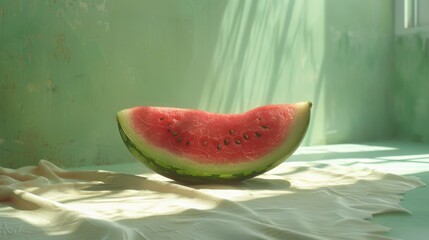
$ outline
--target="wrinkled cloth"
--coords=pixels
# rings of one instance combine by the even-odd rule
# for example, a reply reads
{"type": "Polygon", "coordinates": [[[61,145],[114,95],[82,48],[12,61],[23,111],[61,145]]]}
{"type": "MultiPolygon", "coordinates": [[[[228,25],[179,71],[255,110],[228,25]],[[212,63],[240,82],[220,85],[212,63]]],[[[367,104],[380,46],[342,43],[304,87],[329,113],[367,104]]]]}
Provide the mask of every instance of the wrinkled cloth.
{"type": "Polygon", "coordinates": [[[385,214],[391,212],[407,212],[400,205],[403,193],[424,184],[415,178],[383,173],[360,167],[349,167],[303,162],[286,162],[274,169],[253,179],[230,185],[183,185],[154,174],[135,175],[105,171],[67,171],[45,160],[41,160],[37,166],[30,166],[17,169],[0,168],[0,239],[163,239],[313,239],[389,239],[381,234],[389,229],[376,224],[370,220],[374,214],[385,214]]]}

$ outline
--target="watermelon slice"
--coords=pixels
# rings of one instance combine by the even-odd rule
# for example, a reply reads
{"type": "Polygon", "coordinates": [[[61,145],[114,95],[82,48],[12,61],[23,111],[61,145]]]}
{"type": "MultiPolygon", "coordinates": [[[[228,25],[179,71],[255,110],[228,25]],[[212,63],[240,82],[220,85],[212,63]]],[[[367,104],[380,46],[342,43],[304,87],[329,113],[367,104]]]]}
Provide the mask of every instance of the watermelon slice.
{"type": "Polygon", "coordinates": [[[177,181],[197,183],[213,183],[237,181],[248,179],[263,173],[277,166],[293,153],[303,138],[308,127],[310,118],[311,102],[302,102],[293,104],[282,104],[262,106],[240,114],[220,114],[197,110],[161,107],[141,106],[123,110],[117,113],[117,119],[121,137],[132,154],[157,173],[177,181]]]}

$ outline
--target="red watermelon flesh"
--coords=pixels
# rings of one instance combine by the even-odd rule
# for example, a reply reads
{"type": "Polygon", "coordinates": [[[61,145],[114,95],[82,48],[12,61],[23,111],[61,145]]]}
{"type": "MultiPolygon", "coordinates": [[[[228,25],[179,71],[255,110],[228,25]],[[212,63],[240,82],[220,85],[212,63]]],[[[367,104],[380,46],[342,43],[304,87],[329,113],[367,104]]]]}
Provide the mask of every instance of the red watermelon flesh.
{"type": "Polygon", "coordinates": [[[202,182],[206,181],[211,182],[230,180],[242,180],[262,173],[276,166],[290,156],[300,143],[305,133],[309,122],[311,105],[310,101],[293,104],[282,104],[262,106],[240,114],[220,114],[197,110],[161,107],[141,106],[120,111],[117,116],[122,138],[133,154],[149,167],[163,175],[177,180],[202,182]]]}
{"type": "Polygon", "coordinates": [[[132,109],[132,121],[136,131],[143,136],[152,144],[158,147],[197,161],[203,163],[231,163],[247,161],[257,159],[263,156],[279,145],[287,136],[295,111],[292,107],[271,105],[259,108],[244,114],[217,114],[194,110],[186,110],[170,108],[148,107],[140,107],[132,109]]]}

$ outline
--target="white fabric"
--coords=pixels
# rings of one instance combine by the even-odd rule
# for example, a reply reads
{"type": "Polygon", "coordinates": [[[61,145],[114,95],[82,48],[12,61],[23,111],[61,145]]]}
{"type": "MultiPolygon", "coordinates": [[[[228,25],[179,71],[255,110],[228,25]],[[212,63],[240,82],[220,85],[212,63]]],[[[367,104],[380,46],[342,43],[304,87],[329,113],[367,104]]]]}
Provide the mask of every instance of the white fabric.
{"type": "Polygon", "coordinates": [[[235,239],[389,239],[380,234],[388,229],[370,222],[371,215],[399,211],[407,211],[399,205],[401,194],[424,184],[417,179],[390,174],[385,174],[364,168],[348,167],[298,162],[286,162],[273,170],[256,178],[233,185],[211,185],[185,186],[168,180],[156,174],[144,175],[133,175],[100,171],[66,171],[42,159],[37,166],[31,166],[14,170],[0,167],[0,239],[162,239],[235,239]]]}

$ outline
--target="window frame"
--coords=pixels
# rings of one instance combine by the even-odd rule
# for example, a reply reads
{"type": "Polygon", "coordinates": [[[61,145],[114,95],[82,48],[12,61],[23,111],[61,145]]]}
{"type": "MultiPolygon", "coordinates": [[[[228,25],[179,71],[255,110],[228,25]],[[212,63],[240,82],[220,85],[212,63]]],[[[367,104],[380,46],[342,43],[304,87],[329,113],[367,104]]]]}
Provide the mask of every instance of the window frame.
{"type": "MultiPolygon", "coordinates": [[[[420,9],[422,0],[395,0],[394,5],[394,14],[395,34],[398,35],[418,33],[425,32],[429,32],[429,23],[422,24],[422,12],[427,12],[429,15],[429,5],[425,5],[426,9],[420,9]]],[[[422,1],[428,1],[424,0],[422,1]]]]}

